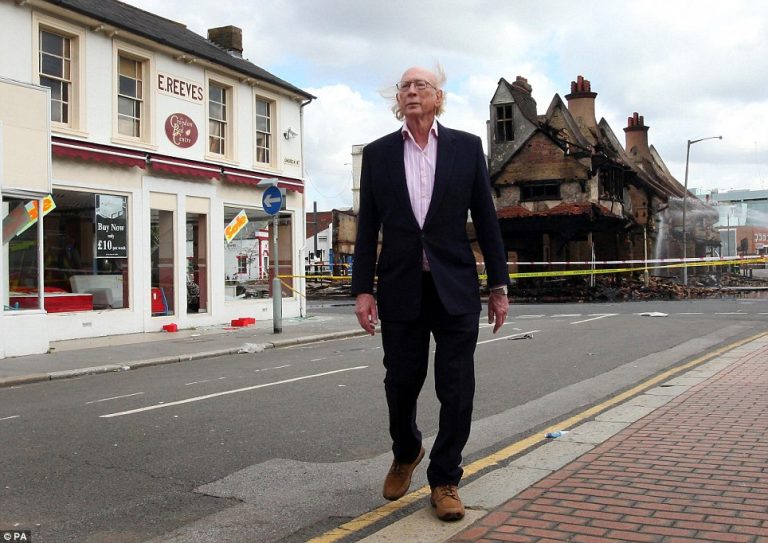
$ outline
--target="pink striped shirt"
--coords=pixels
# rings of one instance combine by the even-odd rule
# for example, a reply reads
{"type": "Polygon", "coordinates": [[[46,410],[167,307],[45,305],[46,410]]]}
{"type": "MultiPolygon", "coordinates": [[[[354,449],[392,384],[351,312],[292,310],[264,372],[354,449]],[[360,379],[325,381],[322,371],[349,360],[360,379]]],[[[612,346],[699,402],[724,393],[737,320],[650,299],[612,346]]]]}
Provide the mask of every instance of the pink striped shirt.
{"type": "MultiPolygon", "coordinates": [[[[437,123],[435,120],[429,132],[427,146],[423,150],[416,142],[405,124],[403,125],[402,132],[404,140],[404,161],[407,185],[412,209],[420,227],[423,227],[431,199],[434,185],[437,154],[438,132],[437,123]]],[[[423,270],[429,270],[429,266],[426,253],[423,254],[423,270]]]]}

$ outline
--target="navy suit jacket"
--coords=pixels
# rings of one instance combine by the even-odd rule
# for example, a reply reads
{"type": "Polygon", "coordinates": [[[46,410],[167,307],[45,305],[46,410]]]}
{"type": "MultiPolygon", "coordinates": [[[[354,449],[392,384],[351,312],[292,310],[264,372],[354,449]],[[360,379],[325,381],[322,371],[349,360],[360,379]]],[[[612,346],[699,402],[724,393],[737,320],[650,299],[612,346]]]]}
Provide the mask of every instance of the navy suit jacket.
{"type": "Polygon", "coordinates": [[[505,251],[491,194],[491,186],[481,142],[477,136],[439,125],[435,179],[432,197],[423,227],[419,227],[410,203],[404,164],[404,141],[400,129],[367,145],[363,151],[360,187],[360,204],[352,276],[352,294],[374,293],[374,276],[377,275],[376,294],[379,316],[382,320],[407,321],[418,317],[421,304],[423,250],[427,256],[434,283],[441,300],[450,315],[480,313],[481,305],[476,263],[467,233],[467,219],[470,212],[485,262],[489,285],[506,285],[508,281],[505,251]],[[380,230],[382,234],[381,252],[376,256],[380,230]]]}

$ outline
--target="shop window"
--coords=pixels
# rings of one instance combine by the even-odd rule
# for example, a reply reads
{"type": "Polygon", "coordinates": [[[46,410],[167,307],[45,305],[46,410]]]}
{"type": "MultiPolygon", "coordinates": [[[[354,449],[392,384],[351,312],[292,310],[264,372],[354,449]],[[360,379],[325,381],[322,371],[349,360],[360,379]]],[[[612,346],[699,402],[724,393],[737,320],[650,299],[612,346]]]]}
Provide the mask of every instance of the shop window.
{"type": "Polygon", "coordinates": [[[239,299],[269,297],[270,280],[269,254],[271,250],[270,233],[273,218],[260,209],[229,206],[224,207],[225,252],[224,265],[225,289],[225,300],[230,301],[239,299]]]}
{"type": "Polygon", "coordinates": [[[127,196],[55,189],[52,193],[53,208],[44,218],[44,264],[43,269],[46,292],[69,293],[73,303],[68,310],[104,310],[128,307],[128,267],[129,261],[127,196]]]}
{"type": "Polygon", "coordinates": [[[155,209],[150,209],[150,216],[151,278],[151,310],[153,316],[175,315],[175,300],[174,279],[175,275],[174,244],[174,211],[155,209]]]}
{"type": "Polygon", "coordinates": [[[186,282],[187,288],[187,312],[192,314],[197,313],[206,313],[208,309],[208,284],[207,261],[207,230],[208,218],[207,214],[197,213],[186,213],[186,240],[187,274],[186,282]]]}
{"type": "Polygon", "coordinates": [[[36,218],[41,205],[41,200],[24,197],[4,196],[2,200],[2,251],[2,278],[3,286],[0,290],[4,295],[3,304],[4,311],[16,311],[34,309],[40,309],[40,265],[39,224],[36,218]]]}
{"type": "Polygon", "coordinates": [[[273,136],[274,112],[274,102],[261,98],[256,98],[256,162],[263,164],[272,164],[273,160],[274,141],[273,136]]]}

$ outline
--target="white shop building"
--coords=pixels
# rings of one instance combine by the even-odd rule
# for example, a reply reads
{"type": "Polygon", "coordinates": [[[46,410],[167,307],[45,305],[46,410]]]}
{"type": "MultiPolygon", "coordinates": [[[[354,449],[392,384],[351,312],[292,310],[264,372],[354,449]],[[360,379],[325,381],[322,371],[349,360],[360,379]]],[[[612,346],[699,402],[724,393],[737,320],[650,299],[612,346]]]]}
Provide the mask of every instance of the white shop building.
{"type": "Polygon", "coordinates": [[[285,190],[285,208],[278,213],[278,272],[282,280],[282,316],[289,318],[303,315],[303,273],[304,251],[303,108],[315,97],[242,58],[241,30],[233,26],[209,30],[207,40],[178,23],[113,0],[95,2],[80,0],[0,0],[0,180],[2,227],[0,269],[0,358],[45,352],[52,341],[158,330],[171,323],[183,328],[218,325],[240,317],[272,319],[271,280],[274,273],[272,219],[262,207],[262,193],[270,182],[285,190]]]}

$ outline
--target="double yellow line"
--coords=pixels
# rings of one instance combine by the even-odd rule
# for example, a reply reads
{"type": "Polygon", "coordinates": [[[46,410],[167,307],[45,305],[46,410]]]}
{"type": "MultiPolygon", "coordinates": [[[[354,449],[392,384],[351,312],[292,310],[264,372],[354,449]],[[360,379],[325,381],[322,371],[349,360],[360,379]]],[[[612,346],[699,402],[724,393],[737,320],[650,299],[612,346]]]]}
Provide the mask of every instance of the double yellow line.
{"type": "MultiPolygon", "coordinates": [[[[641,393],[663,381],[743,345],[766,336],[767,331],[727,345],[695,359],[670,369],[649,379],[634,387],[580,413],[557,423],[550,429],[568,428],[592,418],[602,412],[641,393]]],[[[428,485],[411,492],[396,502],[390,502],[378,508],[308,541],[308,543],[334,543],[372,526],[378,522],[420,500],[431,493],[428,485]]],[[[514,443],[489,456],[480,459],[464,467],[464,479],[497,465],[526,450],[547,441],[544,435],[549,429],[514,443]]]]}

